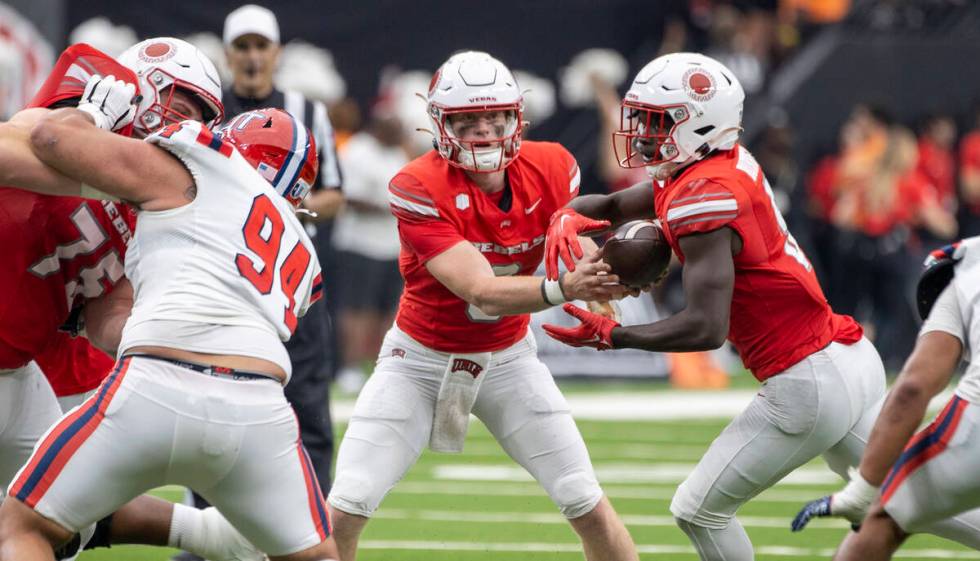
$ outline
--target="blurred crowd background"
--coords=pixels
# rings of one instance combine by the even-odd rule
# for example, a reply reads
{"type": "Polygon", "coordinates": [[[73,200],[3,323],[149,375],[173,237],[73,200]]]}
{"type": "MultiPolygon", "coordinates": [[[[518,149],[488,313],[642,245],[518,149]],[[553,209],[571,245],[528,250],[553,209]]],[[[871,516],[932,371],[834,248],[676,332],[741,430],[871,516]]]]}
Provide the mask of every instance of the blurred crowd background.
{"type": "MultiPolygon", "coordinates": [[[[971,0],[537,0],[506,0],[462,6],[436,0],[331,2],[296,0],[265,4],[276,13],[283,37],[275,85],[326,103],[336,138],[347,204],[335,219],[318,225],[335,334],[333,371],[368,370],[394,311],[401,281],[392,273],[399,243],[385,198],[387,178],[402,164],[431,148],[422,100],[433,70],[458,49],[486,49],[514,69],[527,97],[528,138],[559,141],[574,153],[583,169],[583,193],[616,190],[645,179],[643,172],[618,168],[609,138],[619,123],[619,99],[637,69],[659,54],[683,50],[702,51],[729,66],[747,90],[743,140],[763,166],[792,232],[805,248],[836,311],[854,315],[865,324],[890,369],[896,370],[911,348],[917,328],[912,295],[921,260],[929,249],[956,238],[980,234],[980,57],[980,8],[971,0]],[[363,286],[340,275],[346,264],[365,259],[384,264],[383,283],[370,298],[358,292],[363,286]]],[[[62,47],[84,41],[114,55],[147,36],[170,35],[187,39],[207,52],[230,81],[221,34],[225,16],[243,2],[174,0],[150,5],[109,0],[0,0],[0,118],[13,113],[30,97],[62,47]]],[[[679,305],[675,281],[657,295],[666,311],[679,305]]]]}

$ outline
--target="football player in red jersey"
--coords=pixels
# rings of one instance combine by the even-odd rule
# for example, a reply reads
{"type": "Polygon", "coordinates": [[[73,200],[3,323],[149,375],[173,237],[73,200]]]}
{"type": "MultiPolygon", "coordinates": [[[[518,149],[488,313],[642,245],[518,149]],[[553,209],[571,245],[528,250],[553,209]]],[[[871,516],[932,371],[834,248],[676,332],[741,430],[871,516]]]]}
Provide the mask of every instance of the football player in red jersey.
{"type": "Polygon", "coordinates": [[[578,193],[580,174],[574,158],[559,144],[523,141],[522,94],[508,67],[484,52],[462,52],[451,57],[433,76],[428,95],[428,108],[437,148],[408,164],[390,181],[389,198],[402,241],[400,268],[406,283],[394,327],[387,333],[375,371],[360,394],[337,457],[337,477],[328,499],[341,561],[354,561],[359,534],[385,495],[412,466],[427,443],[437,451],[460,452],[470,411],[481,419],[505,450],[539,481],[582,539],[586,559],[633,560],[638,558],[630,536],[598,486],[585,444],[547,367],[536,357],[536,345],[528,329],[529,314],[571,299],[600,300],[622,297],[623,289],[594,254],[581,261],[576,270],[550,282],[532,275],[541,261],[548,216],[578,193]]]}
{"type": "MultiPolygon", "coordinates": [[[[827,303],[809,262],[787,229],[761,167],[739,141],[744,93],[735,76],[719,62],[699,54],[677,53],[659,57],[640,70],[623,102],[621,130],[613,136],[623,166],[646,166],[653,180],[609,196],[585,196],[553,215],[547,241],[547,270],[553,278],[561,256],[570,269],[575,264],[565,257],[577,253],[573,240],[580,233],[639,218],[658,217],[670,246],[683,264],[686,309],[654,324],[623,327],[610,320],[566,304],[566,311],[582,321],[576,328],[544,326],[551,336],[570,345],[602,349],[629,348],[675,352],[717,349],[728,337],[763,388],[751,403],[716,439],[672,499],[671,511],[704,560],[752,560],[752,544],[734,514],[741,505],[817,455],[822,455],[832,470],[847,480],[849,467],[856,466],[884,396],[885,378],[881,359],[854,319],[834,313],[827,303]]],[[[976,523],[948,519],[933,531],[975,547],[980,544],[976,523]]]]}
{"type": "MultiPolygon", "coordinates": [[[[95,341],[102,335],[104,348],[115,348],[111,335],[128,314],[132,290],[121,271],[135,219],[127,204],[77,198],[47,196],[0,186],[0,244],[13,250],[0,263],[0,279],[14,297],[7,299],[0,309],[0,400],[6,405],[0,408],[0,483],[5,488],[44,432],[68,409],[89,395],[110,370],[114,361],[83,338],[58,331],[60,325],[78,334],[82,315],[92,320],[86,334],[95,341]]],[[[218,85],[211,91],[212,70],[189,44],[165,37],[142,42],[128,51],[127,67],[86,44],[73,45],[63,52],[45,83],[25,110],[0,127],[0,185],[13,184],[56,187],[66,179],[43,168],[32,154],[22,152],[31,124],[53,108],[78,105],[92,74],[115,75],[139,88],[146,102],[135,114],[141,117],[135,127],[125,119],[113,127],[118,134],[143,136],[168,121],[188,117],[216,122],[221,114],[218,85]],[[175,47],[172,58],[148,61],[139,56],[144,47],[161,44],[175,47]],[[149,82],[154,71],[167,71],[169,79],[149,82]]],[[[215,511],[199,511],[144,495],[100,522],[90,546],[130,542],[164,545],[179,540],[213,559],[259,559],[263,557],[215,511]]],[[[83,540],[66,545],[58,555],[68,555],[92,536],[90,530],[83,540]]],[[[89,108],[95,120],[100,113],[89,108]]]]}

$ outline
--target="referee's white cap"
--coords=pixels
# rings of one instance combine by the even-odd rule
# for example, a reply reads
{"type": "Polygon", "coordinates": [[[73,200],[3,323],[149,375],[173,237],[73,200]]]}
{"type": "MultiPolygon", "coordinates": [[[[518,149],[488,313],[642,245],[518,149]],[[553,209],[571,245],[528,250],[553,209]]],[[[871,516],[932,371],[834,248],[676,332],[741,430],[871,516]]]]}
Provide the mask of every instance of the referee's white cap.
{"type": "Polygon", "coordinates": [[[223,38],[224,45],[229,45],[236,39],[247,34],[256,34],[266,38],[275,44],[280,42],[279,26],[275,14],[267,8],[252,4],[248,4],[240,7],[228,14],[224,23],[223,38]]]}

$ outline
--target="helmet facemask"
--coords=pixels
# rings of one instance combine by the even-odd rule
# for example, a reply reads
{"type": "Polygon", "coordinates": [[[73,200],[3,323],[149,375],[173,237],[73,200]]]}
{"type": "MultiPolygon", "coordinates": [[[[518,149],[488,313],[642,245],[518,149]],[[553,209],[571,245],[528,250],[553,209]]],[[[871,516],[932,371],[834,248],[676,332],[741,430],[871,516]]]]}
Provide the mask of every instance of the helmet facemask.
{"type": "Polygon", "coordinates": [[[223,116],[220,103],[212,100],[209,94],[193,84],[176,78],[160,68],[154,68],[146,78],[151,85],[155,99],[150,100],[148,106],[145,101],[139,105],[146,108],[137,115],[135,129],[139,134],[147,135],[165,126],[193,118],[172,107],[175,93],[178,89],[186,93],[201,110],[202,115],[201,121],[209,128],[215,126],[223,116]]]}
{"type": "Polygon", "coordinates": [[[472,172],[489,173],[503,170],[515,159],[519,151],[522,133],[525,126],[521,104],[457,109],[445,109],[433,106],[431,110],[438,127],[437,145],[450,164],[472,172]],[[486,126],[492,129],[488,136],[480,138],[470,134],[474,128],[486,126]],[[489,121],[485,126],[482,121],[489,121]]]}
{"type": "Polygon", "coordinates": [[[620,166],[625,168],[660,167],[668,163],[677,161],[682,155],[673,135],[677,126],[691,118],[688,110],[684,105],[656,107],[628,101],[624,101],[621,108],[619,130],[613,133],[613,144],[616,157],[620,166]]]}

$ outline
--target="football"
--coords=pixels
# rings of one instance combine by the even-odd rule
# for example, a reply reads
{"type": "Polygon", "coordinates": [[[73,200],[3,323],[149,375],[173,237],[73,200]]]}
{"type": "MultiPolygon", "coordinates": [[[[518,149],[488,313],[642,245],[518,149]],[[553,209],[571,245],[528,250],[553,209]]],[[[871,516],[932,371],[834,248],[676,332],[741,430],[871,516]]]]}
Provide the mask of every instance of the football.
{"type": "Polygon", "coordinates": [[[651,284],[659,278],[669,265],[672,253],[661,229],[656,223],[644,220],[638,220],[621,225],[603,247],[603,261],[611,266],[613,274],[618,275],[622,284],[634,287],[642,287],[651,284]]]}

